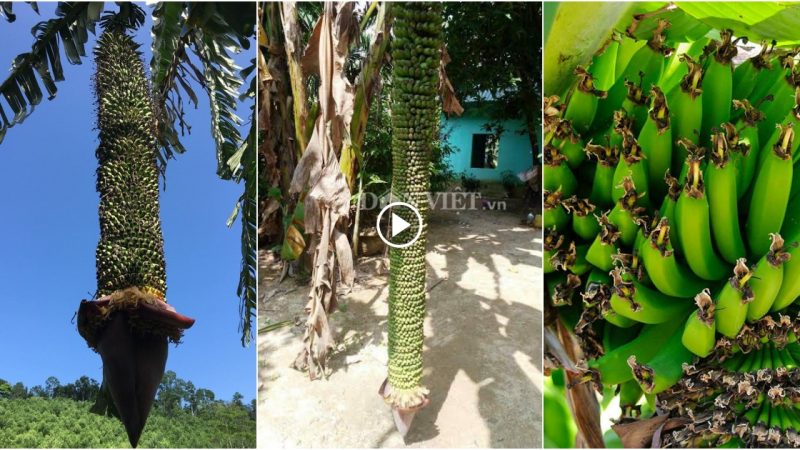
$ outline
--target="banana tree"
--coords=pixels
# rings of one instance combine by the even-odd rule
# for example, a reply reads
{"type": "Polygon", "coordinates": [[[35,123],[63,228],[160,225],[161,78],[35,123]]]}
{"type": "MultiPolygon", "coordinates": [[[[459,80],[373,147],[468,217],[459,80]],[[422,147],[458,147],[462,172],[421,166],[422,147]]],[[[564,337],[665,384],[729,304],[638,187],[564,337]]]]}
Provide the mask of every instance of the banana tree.
{"type": "MultiPolygon", "coordinates": [[[[314,25],[322,13],[318,5],[307,3],[296,4],[292,2],[280,3],[266,2],[261,9],[261,31],[259,42],[262,50],[264,73],[269,75],[260,99],[270,95],[274,100],[285,96],[288,100],[286,111],[292,119],[287,123],[265,129],[265,148],[275,149],[279,130],[293,141],[294,153],[277,152],[263,155],[262,160],[279,162],[265,167],[262,178],[268,178],[267,187],[262,193],[262,219],[260,236],[268,245],[278,245],[282,259],[286,261],[298,259],[306,245],[302,227],[304,206],[285,199],[287,191],[285,185],[297,161],[303,154],[313,131],[314,122],[320,107],[316,91],[310,88],[309,80],[316,78],[303,68],[302,61],[314,25]]],[[[388,33],[391,22],[388,4],[373,1],[359,17],[354,7],[354,21],[358,20],[358,35],[350,39],[345,61],[346,67],[355,67],[355,74],[346,73],[353,86],[353,112],[349,127],[343,138],[343,148],[336,155],[350,190],[354,190],[359,167],[363,163],[361,155],[370,103],[380,88],[380,73],[385,61],[388,33]]],[[[278,108],[272,116],[278,117],[278,108]]]]}
{"type": "MultiPolygon", "coordinates": [[[[244,190],[229,219],[229,226],[241,213],[242,223],[242,264],[237,294],[240,298],[242,344],[246,345],[252,339],[252,320],[255,315],[256,231],[256,176],[255,121],[253,116],[249,133],[245,137],[238,131],[242,120],[234,114],[238,99],[255,99],[255,80],[243,92],[244,80],[254,72],[255,63],[244,69],[238,68],[230,57],[231,52],[239,52],[250,47],[249,40],[254,34],[254,4],[243,2],[207,3],[181,2],[156,3],[152,11],[153,20],[150,71],[151,96],[154,103],[158,166],[163,177],[168,160],[185,151],[179,136],[190,131],[190,124],[185,121],[184,110],[185,105],[197,105],[197,89],[205,91],[209,97],[213,138],[216,144],[217,174],[223,179],[244,183],[244,190]]],[[[53,18],[41,22],[31,29],[36,39],[30,51],[15,58],[10,74],[0,85],[0,92],[6,103],[0,102],[0,144],[10,128],[22,122],[46,96],[51,101],[57,96],[58,85],[65,80],[62,52],[69,64],[81,64],[86,57],[86,46],[90,33],[94,33],[104,7],[104,2],[59,2],[53,18]]],[[[12,3],[2,2],[0,12],[8,21],[13,19],[12,3]]]]}
{"type": "Polygon", "coordinates": [[[320,11],[314,5],[267,2],[260,7],[259,61],[263,139],[259,147],[264,165],[260,176],[267,182],[266,195],[262,195],[262,231],[274,241],[281,238],[281,255],[285,261],[299,258],[306,246],[313,251],[312,276],[314,285],[308,307],[306,345],[296,361],[295,367],[308,371],[312,379],[324,374],[326,356],[333,343],[333,335],[327,317],[335,308],[337,264],[342,264],[343,281],[349,286],[352,282],[352,256],[345,232],[349,221],[350,195],[364,138],[369,103],[376,89],[377,77],[384,60],[388,31],[387,4],[374,2],[359,21],[353,1],[324,5],[320,11]],[[356,45],[356,32],[362,32],[372,16],[375,20],[362,66],[352,82],[344,69],[354,58],[349,50],[356,45]],[[309,179],[309,170],[321,170],[329,178],[309,179]],[[321,211],[329,215],[330,223],[321,224],[317,218],[321,211]],[[318,80],[318,89],[307,89],[309,77],[318,80]],[[323,261],[329,261],[324,269],[319,267],[323,261]],[[320,128],[320,122],[334,125],[320,128]],[[324,193],[316,189],[323,187],[330,190],[324,193]],[[291,198],[292,191],[300,195],[291,198]]]}

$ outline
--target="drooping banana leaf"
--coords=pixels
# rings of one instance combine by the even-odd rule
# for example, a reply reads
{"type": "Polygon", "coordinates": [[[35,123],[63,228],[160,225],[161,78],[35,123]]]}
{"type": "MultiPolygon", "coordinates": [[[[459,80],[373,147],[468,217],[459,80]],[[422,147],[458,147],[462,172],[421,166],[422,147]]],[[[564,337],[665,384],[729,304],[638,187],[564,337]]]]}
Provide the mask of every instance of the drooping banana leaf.
{"type": "MultiPolygon", "coordinates": [[[[13,5],[15,2],[6,1],[8,2],[0,2],[0,16],[2,16],[10,23],[16,21],[16,16],[13,12],[13,5]]],[[[37,14],[39,13],[38,6],[36,2],[26,2],[37,14]]]]}
{"type": "MultiPolygon", "coordinates": [[[[40,103],[43,97],[42,84],[50,100],[54,98],[57,92],[56,82],[65,80],[61,60],[61,48],[70,64],[81,64],[82,58],[86,56],[85,46],[89,32],[93,33],[103,7],[103,2],[59,2],[55,12],[56,17],[39,23],[32,28],[32,33],[36,38],[30,52],[20,54],[14,59],[9,76],[0,85],[0,94],[7,105],[0,102],[0,144],[9,128],[23,121],[33,111],[33,107],[40,103]]],[[[5,17],[10,18],[11,8],[9,4],[1,8],[5,17]]]]}
{"type": "Polygon", "coordinates": [[[788,47],[797,45],[800,41],[798,30],[800,23],[800,4],[791,2],[761,2],[757,3],[745,2],[680,2],[676,5],[687,14],[710,27],[718,29],[733,29],[736,36],[747,36],[751,41],[770,40],[776,40],[778,45],[788,47]]]}
{"type": "Polygon", "coordinates": [[[208,3],[178,2],[160,2],[153,9],[153,35],[151,67],[153,91],[159,108],[158,127],[163,153],[162,164],[175,153],[186,151],[178,137],[190,127],[184,120],[183,97],[188,95],[188,102],[196,106],[198,101],[193,85],[207,92],[211,113],[211,131],[216,145],[217,173],[220,178],[244,183],[244,192],[237,202],[228,220],[228,227],[241,215],[242,223],[242,257],[240,277],[237,293],[240,298],[240,328],[243,346],[252,340],[252,326],[256,305],[255,281],[257,268],[257,199],[255,105],[255,61],[242,71],[234,62],[230,54],[246,50],[255,31],[254,5],[246,2],[208,3]],[[242,121],[235,113],[238,100],[249,100],[253,104],[250,131],[244,138],[239,131],[242,121]],[[247,78],[251,79],[245,92],[240,92],[247,78]]]}

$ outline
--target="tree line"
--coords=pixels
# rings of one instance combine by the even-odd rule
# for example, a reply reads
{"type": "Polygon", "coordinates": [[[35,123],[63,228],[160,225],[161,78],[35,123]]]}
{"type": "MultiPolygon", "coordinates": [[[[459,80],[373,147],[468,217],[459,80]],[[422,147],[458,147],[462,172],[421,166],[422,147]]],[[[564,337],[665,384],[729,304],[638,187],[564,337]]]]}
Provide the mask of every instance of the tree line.
{"type": "MultiPolygon", "coordinates": [[[[215,406],[228,406],[245,410],[250,419],[255,420],[255,399],[245,403],[243,394],[235,392],[230,401],[220,400],[212,390],[205,388],[197,388],[192,382],[181,378],[173,371],[166,371],[159,388],[154,406],[155,410],[168,417],[173,416],[180,412],[186,412],[194,416],[215,406]]],[[[43,385],[36,385],[28,388],[21,382],[12,383],[0,378],[0,399],[8,399],[21,400],[32,398],[53,399],[68,399],[76,401],[93,401],[100,391],[101,385],[97,380],[84,375],[70,383],[62,384],[58,378],[51,376],[46,379],[43,385]]]]}

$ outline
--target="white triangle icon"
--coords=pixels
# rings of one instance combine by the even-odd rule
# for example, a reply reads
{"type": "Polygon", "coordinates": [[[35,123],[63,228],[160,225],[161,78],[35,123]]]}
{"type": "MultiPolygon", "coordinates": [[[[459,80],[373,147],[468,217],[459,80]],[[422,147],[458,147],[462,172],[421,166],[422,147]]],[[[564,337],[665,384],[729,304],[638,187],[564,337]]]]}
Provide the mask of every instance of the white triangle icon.
{"type": "Polygon", "coordinates": [[[391,237],[393,238],[400,233],[410,227],[410,223],[405,220],[392,212],[392,224],[391,222],[392,232],[391,237]]]}

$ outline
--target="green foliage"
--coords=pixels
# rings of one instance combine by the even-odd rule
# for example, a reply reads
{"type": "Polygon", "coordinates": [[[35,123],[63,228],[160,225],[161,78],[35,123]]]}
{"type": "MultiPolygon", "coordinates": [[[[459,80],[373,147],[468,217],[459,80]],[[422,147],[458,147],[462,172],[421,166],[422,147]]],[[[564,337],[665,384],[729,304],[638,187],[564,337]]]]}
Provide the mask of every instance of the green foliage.
{"type": "MultiPolygon", "coordinates": [[[[116,418],[90,413],[92,403],[99,390],[98,381],[82,375],[76,382],[62,385],[56,377],[49,377],[43,386],[34,386],[28,390],[22,383],[10,384],[0,378],[0,448],[128,448],[129,444],[122,424],[116,418]]],[[[213,391],[202,388],[196,389],[192,382],[181,379],[172,371],[167,371],[159,388],[159,393],[139,444],[143,448],[254,448],[256,443],[255,400],[246,405],[241,394],[236,393],[230,402],[217,400],[213,391]]]]}
{"type": "Polygon", "coordinates": [[[501,172],[501,183],[504,188],[509,196],[513,195],[515,190],[521,183],[519,179],[515,173],[509,170],[501,172]]]}
{"type": "MultiPolygon", "coordinates": [[[[59,2],[54,18],[37,24],[31,31],[36,39],[30,52],[21,54],[16,57],[9,75],[0,85],[0,93],[7,103],[9,109],[4,109],[0,104],[0,143],[8,128],[23,121],[43,99],[42,89],[39,84],[39,79],[47,92],[49,100],[54,98],[57,92],[56,83],[64,80],[59,43],[70,64],[81,64],[81,58],[86,55],[85,46],[90,31],[94,33],[95,24],[100,18],[104,2],[59,2]],[[6,114],[10,110],[14,115],[6,114]]],[[[3,15],[12,21],[12,17],[10,4],[5,4],[3,15]]]]}
{"type": "Polygon", "coordinates": [[[462,172],[460,179],[460,184],[464,191],[469,192],[475,192],[479,191],[480,187],[480,182],[475,176],[471,174],[467,174],[466,172],[462,172]]]}
{"type": "MultiPolygon", "coordinates": [[[[122,423],[114,418],[89,413],[91,403],[61,398],[52,399],[33,397],[28,399],[0,399],[0,448],[128,448],[129,444],[122,423]]],[[[249,409],[241,406],[215,403],[196,415],[182,409],[168,416],[156,408],[149,418],[138,446],[147,448],[255,448],[255,422],[251,417],[249,409]]]]}
{"type": "Polygon", "coordinates": [[[540,78],[541,68],[541,3],[527,2],[500,2],[494,3],[444,2],[445,25],[444,35],[451,61],[447,67],[447,73],[462,103],[475,102],[477,106],[481,106],[491,99],[496,107],[490,109],[490,121],[497,123],[510,119],[524,118],[526,129],[533,143],[540,120],[541,88],[540,78]]]}

